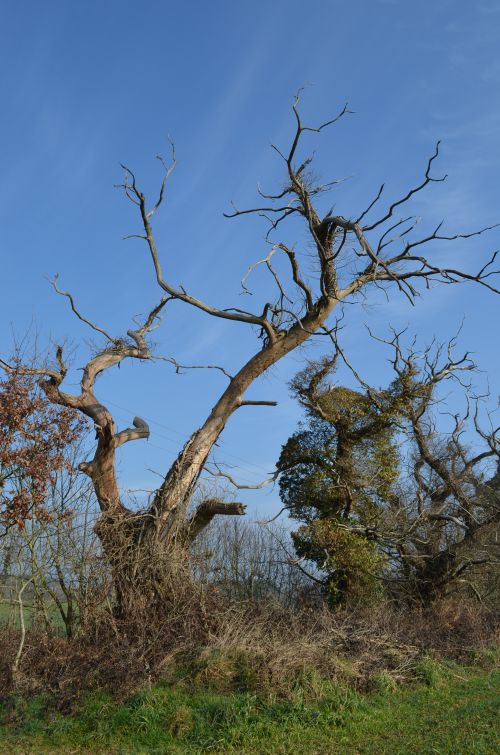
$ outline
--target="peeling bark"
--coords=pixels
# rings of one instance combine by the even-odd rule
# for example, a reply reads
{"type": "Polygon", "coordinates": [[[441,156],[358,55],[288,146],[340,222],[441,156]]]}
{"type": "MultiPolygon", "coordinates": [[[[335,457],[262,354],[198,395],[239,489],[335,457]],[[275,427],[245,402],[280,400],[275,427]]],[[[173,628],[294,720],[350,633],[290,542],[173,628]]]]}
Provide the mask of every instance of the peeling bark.
{"type": "MultiPolygon", "coordinates": [[[[394,286],[412,301],[416,294],[414,281],[450,283],[473,281],[498,293],[491,283],[493,256],[477,274],[439,267],[413,250],[437,239],[448,241],[480,234],[489,229],[453,236],[440,235],[440,225],[428,238],[411,240],[414,218],[394,222],[393,212],[430,183],[444,180],[430,176],[438,148],[428,162],[423,181],[390,206],[376,221],[364,222],[381,198],[383,186],[368,207],[354,220],[328,213],[322,217],[314,204],[315,198],[337,182],[317,185],[307,171],[312,158],[297,160],[297,151],[305,133],[319,133],[350,113],[346,105],[337,116],[316,127],[302,125],[297,96],[292,109],[297,127],[287,154],[275,148],[285,163],[286,186],[275,195],[261,193],[266,206],[231,212],[228,218],[255,213],[270,219],[270,233],[276,233],[283,222],[293,215],[303,221],[315,254],[317,285],[310,284],[300,267],[298,254],[281,239],[264,258],[250,267],[241,284],[248,293],[248,276],[257,265],[265,265],[277,286],[277,300],[265,303],[260,314],[235,308],[223,309],[208,304],[167,280],[162,270],[151,221],[164,200],[168,180],[176,164],[174,148],[170,167],[160,158],[164,173],[157,200],[149,210],[144,193],[139,189],[133,172],[126,165],[122,189],[139,213],[142,231],[130,236],[146,242],[158,286],[165,295],[136,329],[127,330],[127,337],[115,337],[80,313],[71,294],[58,288],[56,276],[53,285],[56,292],[67,299],[75,316],[106,340],[106,346],[84,366],[79,395],[66,394],[61,388],[67,371],[61,347],[56,350],[56,369],[26,370],[41,377],[41,385],[52,402],[80,410],[93,421],[98,442],[94,457],[79,468],[92,479],[101,511],[97,530],[112,567],[118,594],[133,586],[138,596],[144,585],[144,572],[149,570],[153,585],[166,561],[160,557],[160,568],[150,560],[195,538],[215,515],[242,515],[243,507],[237,502],[204,501],[189,520],[186,511],[195,485],[213,447],[231,416],[242,406],[275,403],[267,401],[245,401],[247,388],[273,365],[322,329],[328,334],[327,320],[339,303],[371,285],[394,286]],[[207,367],[219,369],[230,380],[203,425],[192,434],[166,475],[147,512],[129,512],[120,498],[115,466],[115,452],[122,444],[149,437],[147,423],[135,417],[132,427],[118,432],[111,412],[96,398],[94,387],[97,376],[126,359],[153,360],[147,336],[159,325],[162,309],[174,299],[209,315],[258,328],[262,344],[235,376],[212,364],[207,367]],[[273,266],[273,255],[281,252],[289,264],[291,296],[273,266]],[[393,249],[405,237],[398,251],[387,257],[386,247],[393,249]]],[[[184,368],[174,358],[166,358],[178,372],[184,368]]],[[[4,370],[10,366],[0,360],[4,370]]]]}

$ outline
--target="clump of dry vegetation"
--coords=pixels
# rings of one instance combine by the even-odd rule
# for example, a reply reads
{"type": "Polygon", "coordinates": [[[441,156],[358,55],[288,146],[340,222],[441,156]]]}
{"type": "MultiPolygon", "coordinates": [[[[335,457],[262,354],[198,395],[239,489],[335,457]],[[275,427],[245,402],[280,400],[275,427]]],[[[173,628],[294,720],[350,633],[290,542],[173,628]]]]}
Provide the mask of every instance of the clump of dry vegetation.
{"type": "MultiPolygon", "coordinates": [[[[292,610],[275,604],[252,601],[229,604],[211,591],[206,591],[160,622],[145,621],[139,634],[138,623],[126,625],[103,613],[93,626],[71,639],[40,629],[28,630],[15,687],[29,696],[43,691],[52,693],[61,707],[66,707],[90,690],[107,690],[122,698],[138,687],[161,679],[219,692],[252,691],[271,696],[287,696],[299,688],[316,695],[322,679],[360,690],[370,689],[382,676],[395,685],[408,682],[417,677],[422,660],[429,657],[476,663],[483,656],[488,661],[488,650],[498,644],[500,629],[499,617],[495,612],[461,601],[442,602],[429,608],[402,611],[385,604],[366,610],[320,608],[292,610]]],[[[0,684],[5,693],[15,691],[11,668],[19,643],[19,630],[11,628],[2,633],[0,641],[0,684]]]]}

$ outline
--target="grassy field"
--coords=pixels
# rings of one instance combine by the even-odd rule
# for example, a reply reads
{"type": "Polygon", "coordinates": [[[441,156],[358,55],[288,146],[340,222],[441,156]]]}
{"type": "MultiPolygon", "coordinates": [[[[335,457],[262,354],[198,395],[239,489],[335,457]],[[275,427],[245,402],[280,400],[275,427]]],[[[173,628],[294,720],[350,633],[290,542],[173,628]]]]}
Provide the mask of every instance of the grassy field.
{"type": "MultiPolygon", "coordinates": [[[[0,630],[3,625],[9,624],[17,628],[20,626],[19,607],[16,600],[8,601],[4,600],[0,600],[0,630]]],[[[46,600],[45,605],[45,609],[51,625],[54,629],[63,633],[64,629],[64,624],[55,602],[46,600]]],[[[32,605],[26,600],[24,602],[24,620],[26,628],[32,627],[34,613],[32,605]]],[[[66,607],[66,604],[63,600],[63,606],[66,607]]]]}
{"type": "MultiPolygon", "coordinates": [[[[9,623],[15,627],[19,627],[19,607],[14,603],[0,602],[0,625],[9,623]]],[[[33,611],[31,605],[24,606],[24,617],[26,625],[31,627],[33,611]]]]}
{"type": "Polygon", "coordinates": [[[249,693],[219,694],[162,684],[137,693],[124,703],[117,703],[108,695],[91,696],[71,716],[54,713],[50,698],[41,696],[11,708],[4,706],[0,742],[0,753],[115,753],[140,754],[183,753],[191,755],[210,753],[329,755],[333,753],[419,754],[494,755],[500,751],[500,672],[482,672],[455,666],[439,666],[430,661],[419,668],[420,682],[411,688],[394,689],[390,677],[379,676],[376,691],[364,695],[317,680],[309,686],[301,685],[287,700],[265,699],[249,693]]]}

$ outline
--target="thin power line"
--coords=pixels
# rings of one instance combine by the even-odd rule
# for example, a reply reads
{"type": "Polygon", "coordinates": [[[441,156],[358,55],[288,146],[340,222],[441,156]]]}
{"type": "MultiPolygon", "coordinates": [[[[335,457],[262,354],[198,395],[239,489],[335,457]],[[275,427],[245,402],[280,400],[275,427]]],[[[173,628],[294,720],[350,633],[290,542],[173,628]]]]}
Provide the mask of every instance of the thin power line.
{"type": "MultiPolygon", "coordinates": [[[[170,449],[167,449],[148,440],[148,445],[156,449],[169,453],[171,452],[170,449]]],[[[256,480],[239,475],[238,476],[241,482],[245,482],[249,484],[254,484],[256,480]]],[[[248,473],[253,474],[252,470],[245,469],[245,468],[233,465],[235,469],[241,470],[248,473]]],[[[126,493],[135,490],[132,488],[125,488],[121,486],[120,487],[121,490],[126,493]]],[[[153,435],[164,439],[165,437],[155,431],[153,431],[153,435]]],[[[96,478],[92,478],[95,480],[101,479],[101,475],[96,478]]],[[[176,444],[176,449],[178,448],[176,444]]],[[[167,438],[165,439],[171,440],[167,438]]]]}
{"type": "MultiPolygon", "coordinates": [[[[257,470],[261,474],[269,475],[269,471],[260,466],[253,463],[235,454],[224,449],[223,454],[225,456],[233,458],[257,470]]],[[[183,442],[186,442],[189,436],[185,433],[180,432],[174,428],[159,422],[155,420],[151,420],[145,417],[146,421],[159,427],[173,433],[183,439],[183,442]]],[[[130,415],[136,414],[130,409],[122,406],[110,401],[105,402],[130,415]]],[[[155,431],[155,435],[164,439],[171,443],[175,443],[176,441],[155,431]]],[[[251,469],[246,471],[251,472],[251,469]]]]}

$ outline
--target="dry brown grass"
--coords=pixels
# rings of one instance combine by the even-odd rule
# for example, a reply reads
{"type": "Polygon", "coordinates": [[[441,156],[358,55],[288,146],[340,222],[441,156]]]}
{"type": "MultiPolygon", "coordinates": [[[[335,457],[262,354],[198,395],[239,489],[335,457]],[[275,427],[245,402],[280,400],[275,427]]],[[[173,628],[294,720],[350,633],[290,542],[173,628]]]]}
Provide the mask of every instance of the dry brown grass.
{"type": "MultiPolygon", "coordinates": [[[[118,696],[125,696],[134,688],[162,677],[220,691],[253,690],[272,695],[286,695],[298,686],[317,685],[321,679],[328,679],[364,690],[383,673],[396,684],[411,679],[421,657],[428,656],[472,662],[473,652],[499,644],[500,635],[499,614],[464,603],[443,602],[425,610],[399,611],[387,605],[368,610],[286,610],[275,605],[248,603],[224,606],[215,594],[196,595],[157,621],[145,616],[125,626],[109,616],[103,616],[73,640],[33,630],[28,632],[17,685],[27,694],[43,691],[54,693],[63,707],[86,691],[97,688],[110,690],[118,696]]],[[[0,641],[0,686],[6,693],[13,690],[9,669],[17,648],[18,633],[12,629],[3,631],[0,641]]]]}

